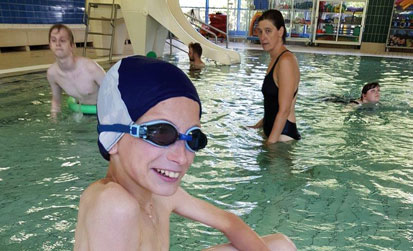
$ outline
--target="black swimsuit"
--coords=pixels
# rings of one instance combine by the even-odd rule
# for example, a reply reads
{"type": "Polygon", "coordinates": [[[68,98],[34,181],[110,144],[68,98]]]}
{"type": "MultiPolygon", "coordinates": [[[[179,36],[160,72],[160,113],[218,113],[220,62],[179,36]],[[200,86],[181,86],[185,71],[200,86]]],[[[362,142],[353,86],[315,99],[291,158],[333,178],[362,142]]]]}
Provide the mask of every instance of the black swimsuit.
{"type": "MultiPolygon", "coordinates": [[[[279,55],[269,73],[265,77],[262,87],[262,91],[264,98],[264,111],[263,128],[265,134],[268,138],[271,133],[276,116],[279,110],[278,95],[279,89],[275,83],[273,77],[273,72],[276,65],[280,57],[289,50],[285,50],[279,55]]],[[[301,137],[298,131],[295,123],[291,122],[287,119],[286,123],[283,130],[281,134],[286,135],[294,139],[299,140],[301,137]]],[[[294,94],[294,98],[297,95],[298,88],[294,94]]]]}

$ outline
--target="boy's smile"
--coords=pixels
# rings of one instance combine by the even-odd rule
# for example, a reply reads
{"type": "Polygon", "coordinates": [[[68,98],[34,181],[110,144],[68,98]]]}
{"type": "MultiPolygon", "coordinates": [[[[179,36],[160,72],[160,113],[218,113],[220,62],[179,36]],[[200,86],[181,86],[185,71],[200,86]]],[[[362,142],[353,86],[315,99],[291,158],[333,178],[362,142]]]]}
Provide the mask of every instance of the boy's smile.
{"type": "MultiPolygon", "coordinates": [[[[126,133],[118,143],[118,154],[121,162],[121,166],[136,185],[158,195],[169,196],[175,193],[180,184],[180,181],[187,171],[192,163],[195,156],[193,152],[187,149],[184,140],[178,140],[166,147],[159,147],[127,134],[126,133]]],[[[190,99],[183,97],[178,97],[165,100],[159,103],[147,111],[136,123],[141,124],[149,121],[162,119],[169,122],[176,126],[179,133],[184,134],[190,128],[194,126],[199,126],[199,107],[198,103],[190,99]]]]}

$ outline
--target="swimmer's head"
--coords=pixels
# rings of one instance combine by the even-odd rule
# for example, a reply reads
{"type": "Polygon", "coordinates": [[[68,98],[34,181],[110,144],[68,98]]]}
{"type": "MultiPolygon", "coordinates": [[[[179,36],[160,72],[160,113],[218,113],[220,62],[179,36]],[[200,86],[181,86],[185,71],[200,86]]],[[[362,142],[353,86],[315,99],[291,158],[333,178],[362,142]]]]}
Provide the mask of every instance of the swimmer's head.
{"type": "MultiPolygon", "coordinates": [[[[199,105],[199,118],[201,115],[201,103],[196,89],[191,81],[181,69],[167,62],[142,56],[133,56],[122,59],[111,68],[107,73],[100,87],[97,102],[98,125],[112,125],[117,124],[126,125],[130,125],[134,123],[150,109],[159,103],[165,100],[176,97],[185,97],[196,101],[199,105]]],[[[101,154],[107,161],[110,158],[109,151],[122,137],[124,133],[104,131],[99,133],[98,143],[101,154]]]]}
{"type": "Polygon", "coordinates": [[[190,61],[194,61],[195,60],[194,55],[195,54],[197,54],[200,59],[202,55],[202,48],[200,44],[198,43],[190,43],[188,46],[189,51],[188,53],[190,60],[190,61]]]}
{"type": "Polygon", "coordinates": [[[189,46],[189,48],[192,48],[193,52],[197,54],[200,58],[202,55],[202,48],[200,44],[201,43],[190,43],[189,46]]]}
{"type": "Polygon", "coordinates": [[[380,87],[379,83],[375,82],[372,82],[365,85],[364,86],[362,90],[361,97],[361,101],[364,103],[378,103],[380,99],[380,87]]]}
{"type": "Polygon", "coordinates": [[[282,26],[284,31],[283,30],[282,40],[285,45],[286,40],[286,36],[287,32],[286,31],[285,22],[281,12],[277,10],[273,9],[271,9],[266,11],[258,18],[258,23],[264,20],[268,20],[269,21],[279,30],[280,30],[282,26]]]}
{"type": "Polygon", "coordinates": [[[52,33],[56,28],[57,32],[60,32],[60,30],[65,30],[67,32],[68,38],[70,42],[70,45],[73,46],[74,44],[74,37],[72,32],[70,28],[65,25],[61,24],[54,24],[49,30],[49,34],[48,39],[50,44],[51,36],[52,33]]]}

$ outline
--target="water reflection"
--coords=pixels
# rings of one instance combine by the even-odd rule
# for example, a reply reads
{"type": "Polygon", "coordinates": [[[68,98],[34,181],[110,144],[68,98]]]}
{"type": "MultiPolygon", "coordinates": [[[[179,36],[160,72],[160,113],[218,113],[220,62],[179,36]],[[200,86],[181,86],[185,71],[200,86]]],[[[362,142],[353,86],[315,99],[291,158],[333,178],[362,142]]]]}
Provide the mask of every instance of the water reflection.
{"type": "MultiPolygon", "coordinates": [[[[412,209],[412,192],[413,162],[410,156],[413,143],[412,72],[413,62],[408,60],[305,54],[297,54],[302,75],[296,109],[298,125],[303,140],[264,147],[262,132],[246,128],[259,120],[263,116],[261,86],[269,60],[268,55],[259,51],[244,51],[240,66],[216,66],[211,63],[200,72],[190,73],[187,56],[183,53],[165,57],[186,71],[196,86],[203,104],[202,126],[210,141],[207,148],[199,153],[181,184],[189,193],[238,214],[260,234],[282,232],[292,237],[300,250],[331,249],[343,246],[343,250],[368,249],[374,248],[380,250],[391,249],[408,250],[412,246],[410,217],[412,209]],[[382,86],[381,104],[373,107],[348,108],[343,104],[322,101],[323,97],[337,96],[348,98],[359,96],[362,85],[376,79],[382,86]]],[[[0,217],[1,250],[72,250],[79,195],[90,183],[104,176],[108,164],[100,157],[96,144],[96,118],[85,116],[77,124],[68,110],[64,110],[58,123],[51,123],[47,115],[50,110],[50,89],[44,73],[2,79],[0,91],[0,191],[0,212],[8,217],[0,217]]],[[[173,216],[171,222],[171,250],[195,250],[227,241],[222,234],[201,224],[173,216]]]]}

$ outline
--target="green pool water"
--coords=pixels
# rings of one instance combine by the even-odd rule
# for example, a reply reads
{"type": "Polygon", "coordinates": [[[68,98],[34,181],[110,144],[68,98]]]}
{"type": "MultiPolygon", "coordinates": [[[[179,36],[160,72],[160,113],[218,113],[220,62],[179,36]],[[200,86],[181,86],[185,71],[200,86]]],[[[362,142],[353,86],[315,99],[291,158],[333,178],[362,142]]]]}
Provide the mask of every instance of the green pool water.
{"type": "MultiPolygon", "coordinates": [[[[261,118],[263,113],[261,87],[269,57],[261,51],[241,51],[242,61],[240,65],[228,66],[217,66],[210,62],[202,72],[189,73],[187,54],[181,53],[164,58],[179,66],[190,76],[197,88],[203,103],[202,125],[209,138],[209,146],[198,154],[182,185],[191,194],[238,215],[261,235],[280,232],[290,236],[300,250],[411,250],[413,243],[413,66],[412,60],[297,53],[301,74],[296,113],[302,140],[291,143],[279,143],[269,148],[263,147],[261,132],[246,128],[261,118]],[[369,81],[378,81],[381,85],[381,100],[380,105],[354,108],[341,103],[329,102],[326,98],[338,96],[345,100],[358,97],[362,86],[369,81]]],[[[64,108],[57,124],[49,120],[50,90],[44,73],[36,73],[0,79],[0,250],[72,250],[79,198],[81,193],[89,184],[105,175],[107,164],[99,155],[96,143],[96,118],[92,116],[79,116],[64,108]]],[[[174,215],[171,219],[171,250],[196,250],[227,241],[221,232],[174,215]]]]}

